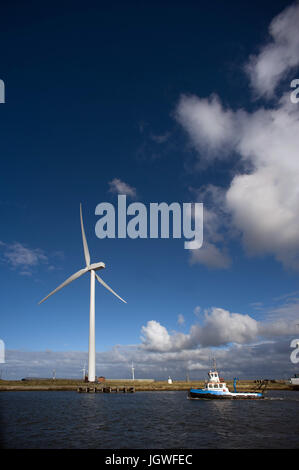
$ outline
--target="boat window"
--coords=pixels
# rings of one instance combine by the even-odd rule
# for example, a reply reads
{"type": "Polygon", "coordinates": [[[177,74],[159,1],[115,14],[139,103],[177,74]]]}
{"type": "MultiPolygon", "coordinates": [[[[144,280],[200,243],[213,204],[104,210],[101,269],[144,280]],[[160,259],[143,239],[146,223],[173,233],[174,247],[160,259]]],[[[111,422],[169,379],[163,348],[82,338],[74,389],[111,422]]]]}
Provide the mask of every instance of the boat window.
{"type": "Polygon", "coordinates": [[[217,388],[218,388],[218,384],[215,384],[214,387],[217,388]]]}
{"type": "Polygon", "coordinates": [[[222,388],[224,386],[221,384],[219,384],[219,387],[222,388]]]}

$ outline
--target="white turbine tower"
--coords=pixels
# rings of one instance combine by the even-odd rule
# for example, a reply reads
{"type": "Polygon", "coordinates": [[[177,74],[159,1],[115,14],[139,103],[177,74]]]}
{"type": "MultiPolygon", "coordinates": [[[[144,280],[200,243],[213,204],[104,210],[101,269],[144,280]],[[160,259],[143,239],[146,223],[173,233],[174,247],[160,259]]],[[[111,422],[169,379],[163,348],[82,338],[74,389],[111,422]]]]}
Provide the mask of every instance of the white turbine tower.
{"type": "Polygon", "coordinates": [[[106,284],[96,272],[97,271],[105,268],[105,264],[101,262],[90,264],[90,256],[85,234],[83,223],[82,211],[82,207],[80,203],[80,214],[82,237],[86,267],[78,271],[67,279],[59,286],[38,303],[40,304],[46,300],[52,295],[78,278],[87,272],[90,272],[90,312],[89,335],[89,345],[88,368],[88,378],[89,382],[95,382],[95,277],[99,283],[121,300],[122,302],[126,303],[126,301],[122,298],[106,284]]]}
{"type": "Polygon", "coordinates": [[[132,379],[134,382],[135,379],[134,374],[134,370],[133,361],[132,363],[132,369],[131,367],[132,373],[132,379]]]}

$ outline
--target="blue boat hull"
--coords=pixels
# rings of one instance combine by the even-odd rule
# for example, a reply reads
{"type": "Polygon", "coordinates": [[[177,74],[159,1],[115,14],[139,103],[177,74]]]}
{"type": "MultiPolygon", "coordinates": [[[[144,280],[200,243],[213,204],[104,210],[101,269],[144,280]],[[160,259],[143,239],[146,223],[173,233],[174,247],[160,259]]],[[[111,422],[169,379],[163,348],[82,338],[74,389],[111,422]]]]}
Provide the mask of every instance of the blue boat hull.
{"type": "Polygon", "coordinates": [[[210,391],[208,392],[204,389],[190,389],[188,393],[188,398],[195,399],[225,399],[223,400],[232,399],[259,399],[264,398],[263,394],[261,393],[247,392],[243,392],[225,393],[217,391],[210,391]]]}

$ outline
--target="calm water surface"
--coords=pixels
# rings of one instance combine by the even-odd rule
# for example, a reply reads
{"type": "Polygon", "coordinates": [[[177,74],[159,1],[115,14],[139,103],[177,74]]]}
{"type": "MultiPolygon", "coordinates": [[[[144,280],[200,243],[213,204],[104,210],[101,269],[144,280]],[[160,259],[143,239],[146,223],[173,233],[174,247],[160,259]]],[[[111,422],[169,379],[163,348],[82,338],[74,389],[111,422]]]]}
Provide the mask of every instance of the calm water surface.
{"type": "Polygon", "coordinates": [[[270,391],[265,400],[223,401],[207,401],[187,400],[187,392],[138,392],[134,394],[81,394],[74,392],[0,392],[0,403],[1,446],[6,448],[74,448],[123,449],[156,449],[245,448],[299,448],[299,392],[286,392],[270,391]]]}

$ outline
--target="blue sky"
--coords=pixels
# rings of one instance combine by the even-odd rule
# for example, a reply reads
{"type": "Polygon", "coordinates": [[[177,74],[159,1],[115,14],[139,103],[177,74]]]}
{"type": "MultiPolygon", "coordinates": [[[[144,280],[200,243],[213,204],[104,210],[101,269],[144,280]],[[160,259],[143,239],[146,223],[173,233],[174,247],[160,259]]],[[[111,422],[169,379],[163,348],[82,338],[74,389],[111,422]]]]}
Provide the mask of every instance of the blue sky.
{"type": "Polygon", "coordinates": [[[106,4],[97,2],[55,4],[49,9],[36,2],[2,7],[0,78],[5,82],[5,103],[0,105],[0,148],[1,160],[0,211],[1,215],[0,250],[1,311],[0,336],[6,344],[6,362],[1,368],[9,379],[29,375],[49,375],[55,366],[58,376],[79,376],[88,349],[89,281],[86,275],[39,306],[38,301],[84,265],[78,205],[82,201],[85,229],[92,260],[106,262],[103,278],[128,302],[126,306],[100,286],[96,285],[96,342],[98,375],[126,376],[130,362],[134,359],[136,376],[183,377],[188,369],[195,376],[204,376],[212,354],[219,358],[220,365],[228,374],[284,376],[296,371],[290,360],[290,341],[294,338],[299,310],[298,270],[299,238],[296,214],[299,207],[298,182],[298,105],[289,102],[290,81],[299,77],[297,52],[299,40],[296,24],[299,9],[297,2],[244,2],[240,11],[237,2],[187,2],[138,2],[106,4]],[[95,207],[102,201],[117,205],[118,180],[127,185],[128,202],[204,202],[204,245],[196,254],[183,249],[183,240],[142,240],[98,239],[95,234],[95,207]]]}

